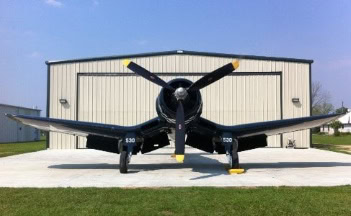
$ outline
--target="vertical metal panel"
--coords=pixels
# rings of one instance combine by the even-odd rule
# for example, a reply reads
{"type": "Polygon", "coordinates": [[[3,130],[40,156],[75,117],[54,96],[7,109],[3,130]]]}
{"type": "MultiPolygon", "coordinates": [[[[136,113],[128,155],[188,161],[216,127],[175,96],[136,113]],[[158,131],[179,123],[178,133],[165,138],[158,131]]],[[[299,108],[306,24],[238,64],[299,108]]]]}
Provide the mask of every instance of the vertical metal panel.
{"type": "MultiPolygon", "coordinates": [[[[50,115],[50,82],[51,80],[50,75],[51,77],[50,69],[50,65],[47,65],[47,93],[46,97],[47,95],[46,108],[46,117],[49,117],[50,115]]],[[[50,144],[49,146],[50,140],[50,133],[47,133],[46,140],[46,147],[47,149],[50,148],[50,144]]]]}
{"type": "MultiPolygon", "coordinates": [[[[63,64],[61,70],[62,77],[61,82],[61,96],[60,98],[68,100],[67,96],[67,64],[63,64]]],[[[69,103],[69,100],[68,103],[68,104],[62,104],[61,107],[61,119],[67,119],[67,110],[69,103]]],[[[68,141],[67,136],[68,135],[62,134],[61,135],[62,148],[64,149],[68,148],[67,141],[68,141]]]]}
{"type": "MultiPolygon", "coordinates": [[[[55,66],[54,65],[50,65],[47,67],[50,67],[48,74],[49,73],[48,79],[49,78],[50,78],[49,85],[50,88],[48,93],[49,95],[49,101],[46,103],[49,104],[49,110],[47,118],[48,117],[52,117],[55,115],[54,112],[54,106],[53,102],[55,98],[54,96],[54,92],[57,91],[54,87],[54,70],[55,66]]],[[[56,143],[53,138],[54,134],[53,132],[49,132],[49,144],[48,148],[55,148],[53,147],[57,144],[56,143]]]]}
{"type": "MultiPolygon", "coordinates": [[[[58,92],[61,91],[58,86],[58,78],[60,75],[58,71],[59,65],[52,65],[51,68],[52,68],[50,71],[51,75],[50,77],[51,81],[50,90],[50,117],[53,118],[59,118],[59,101],[58,92]]],[[[62,144],[58,142],[58,133],[52,132],[50,132],[50,148],[58,149],[60,148],[62,144]]]]}
{"type": "MultiPolygon", "coordinates": [[[[226,78],[202,90],[204,105],[210,107],[203,110],[203,115],[214,121],[226,124],[236,124],[273,119],[285,118],[309,116],[309,95],[308,64],[262,60],[244,59],[240,62],[239,72],[259,72],[282,71],[282,84],[278,76],[247,76],[226,78]],[[292,104],[291,98],[296,96],[300,97],[302,107],[297,107],[292,104]],[[280,96],[280,89],[282,89],[282,101],[278,100],[280,96]],[[263,112],[259,112],[255,107],[259,107],[263,112]],[[281,104],[283,109],[280,113],[281,104]]],[[[142,122],[156,116],[155,105],[155,99],[159,92],[159,87],[139,77],[134,76],[106,77],[97,78],[90,76],[68,83],[65,93],[73,93],[72,103],[70,109],[74,109],[78,104],[79,108],[77,117],[71,116],[77,112],[70,110],[69,115],[65,113],[66,118],[98,122],[104,122],[125,125],[130,125],[142,122]],[[79,100],[77,105],[75,104],[77,84],[79,82],[79,100]],[[95,110],[93,113],[88,110],[95,110]]],[[[209,72],[233,60],[229,58],[188,55],[170,55],[166,56],[159,56],[135,58],[134,61],[154,72],[184,72],[188,73],[199,72],[209,72]]],[[[67,80],[69,76],[72,81],[77,78],[77,73],[117,73],[132,73],[122,65],[121,60],[95,61],[76,63],[65,74],[67,80]]],[[[62,71],[62,64],[51,65],[50,88],[50,117],[61,117],[62,110],[58,101],[62,85],[63,76],[62,71]]],[[[299,147],[308,147],[309,137],[307,131],[285,134],[283,143],[286,144],[288,136],[298,139],[299,147]]],[[[50,137],[50,148],[62,148],[62,143],[58,135],[50,137]]],[[[271,147],[280,147],[280,135],[268,139],[271,147]]],[[[72,148],[72,143],[71,138],[66,142],[70,143],[64,148],[72,148]]],[[[188,76],[192,80],[197,80],[198,76],[188,76]]],[[[165,75],[166,80],[173,78],[165,75]]],[[[79,139],[81,144],[85,139],[79,139]]]]}
{"type": "MultiPolygon", "coordinates": [[[[26,135],[25,132],[26,131],[28,126],[26,126],[22,124],[18,124],[17,127],[18,125],[17,140],[19,142],[24,142],[26,137],[24,136],[26,135]]],[[[26,112],[25,111],[21,109],[17,109],[17,114],[24,115],[26,115],[26,112]]]]}
{"type": "MultiPolygon", "coordinates": [[[[284,118],[294,118],[298,117],[309,116],[309,81],[308,77],[309,73],[309,65],[300,63],[284,63],[284,81],[283,85],[284,97],[284,111],[283,109],[284,118]],[[292,103],[292,98],[299,98],[301,102],[297,103],[292,103]]],[[[308,148],[310,143],[310,136],[308,130],[299,131],[291,133],[287,133],[283,135],[283,146],[287,145],[289,139],[294,140],[297,148],[308,148]]]]}
{"type": "MultiPolygon", "coordinates": [[[[62,98],[62,90],[63,92],[62,85],[63,74],[62,71],[62,67],[66,65],[64,64],[57,66],[56,74],[57,80],[56,79],[57,93],[57,118],[62,118],[62,106],[59,102],[59,99],[62,98]]],[[[61,149],[65,148],[64,147],[64,143],[62,141],[62,133],[57,133],[57,142],[59,145],[57,146],[61,149]]]]}
{"type": "MultiPolygon", "coordinates": [[[[70,101],[70,118],[68,119],[76,120],[76,87],[75,89],[76,83],[76,75],[79,65],[80,64],[72,63],[70,66],[70,71],[69,75],[70,83],[69,87],[70,101]]],[[[74,149],[76,146],[75,147],[76,138],[73,136],[69,136],[70,138],[70,149],[74,149]]]]}

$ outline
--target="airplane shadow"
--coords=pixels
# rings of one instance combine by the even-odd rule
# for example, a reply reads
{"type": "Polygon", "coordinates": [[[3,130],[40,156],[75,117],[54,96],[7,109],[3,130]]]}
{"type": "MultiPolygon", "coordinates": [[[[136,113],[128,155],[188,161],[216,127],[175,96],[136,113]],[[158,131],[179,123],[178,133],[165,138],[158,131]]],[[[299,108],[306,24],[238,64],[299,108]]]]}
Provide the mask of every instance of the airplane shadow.
{"type": "Polygon", "coordinates": [[[117,164],[99,163],[95,164],[61,164],[48,166],[48,168],[61,169],[118,169],[119,167],[119,165],[117,164]]]}
{"type": "MultiPolygon", "coordinates": [[[[226,165],[215,159],[204,157],[207,154],[199,153],[193,153],[187,155],[185,162],[183,164],[175,163],[149,164],[134,164],[132,159],[132,162],[129,166],[129,173],[134,173],[168,169],[174,170],[181,169],[190,169],[194,172],[206,174],[198,177],[192,178],[189,180],[197,180],[202,179],[209,178],[221,175],[229,175],[225,169],[226,165]]],[[[242,163],[241,167],[245,169],[246,171],[250,169],[274,169],[297,168],[302,168],[325,167],[342,167],[349,166],[351,169],[351,163],[335,162],[277,162],[275,163],[242,163]]],[[[47,168],[60,169],[119,169],[119,164],[98,163],[96,164],[64,164],[52,165],[47,168]]]]}
{"type": "MultiPolygon", "coordinates": [[[[133,158],[131,164],[129,164],[128,173],[132,173],[152,171],[157,170],[172,169],[176,170],[179,169],[192,169],[193,172],[203,173],[209,175],[202,176],[190,180],[194,180],[202,178],[206,178],[221,175],[227,175],[224,164],[215,159],[202,156],[208,153],[193,153],[187,155],[184,163],[181,164],[177,163],[172,163],[150,164],[133,164],[133,158]]],[[[115,169],[119,169],[119,164],[98,163],[96,164],[63,164],[51,165],[47,168],[58,169],[115,169]]],[[[161,155],[167,155],[171,156],[169,153],[167,154],[166,153],[161,155]]]]}
{"type": "Polygon", "coordinates": [[[217,160],[207,157],[203,155],[211,155],[207,153],[193,153],[191,154],[187,154],[184,163],[181,164],[177,163],[150,164],[130,164],[130,169],[136,169],[142,171],[150,171],[166,169],[170,170],[175,169],[173,170],[182,169],[190,169],[195,172],[207,175],[189,179],[194,180],[212,177],[222,175],[227,175],[224,164],[217,160]]]}
{"type": "MultiPolygon", "coordinates": [[[[170,155],[170,153],[147,153],[144,155],[170,155]]],[[[195,153],[187,154],[186,157],[189,155],[194,154],[209,155],[214,155],[212,153],[202,152],[200,153],[195,153]]]]}
{"type": "Polygon", "coordinates": [[[308,168],[335,167],[339,167],[350,166],[351,168],[351,163],[335,162],[277,162],[275,163],[248,163],[240,164],[246,169],[268,169],[287,168],[308,168]]]}

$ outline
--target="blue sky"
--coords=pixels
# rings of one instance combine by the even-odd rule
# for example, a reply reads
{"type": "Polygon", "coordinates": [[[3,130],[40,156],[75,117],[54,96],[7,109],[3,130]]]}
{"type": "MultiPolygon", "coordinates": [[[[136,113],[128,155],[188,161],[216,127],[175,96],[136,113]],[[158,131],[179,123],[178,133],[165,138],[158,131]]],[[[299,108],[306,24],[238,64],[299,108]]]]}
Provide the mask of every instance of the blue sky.
{"type": "Polygon", "coordinates": [[[312,65],[313,81],[320,81],[324,89],[330,92],[334,106],[339,108],[343,100],[345,106],[351,107],[351,1],[347,0],[304,0],[284,1],[280,0],[230,1],[209,0],[205,1],[176,0],[148,1],[77,0],[73,1],[55,0],[28,0],[24,1],[0,0],[0,103],[5,103],[31,107],[37,105],[45,114],[46,100],[46,60],[52,60],[160,51],[180,49],[202,51],[313,59],[316,62],[312,65]]]}

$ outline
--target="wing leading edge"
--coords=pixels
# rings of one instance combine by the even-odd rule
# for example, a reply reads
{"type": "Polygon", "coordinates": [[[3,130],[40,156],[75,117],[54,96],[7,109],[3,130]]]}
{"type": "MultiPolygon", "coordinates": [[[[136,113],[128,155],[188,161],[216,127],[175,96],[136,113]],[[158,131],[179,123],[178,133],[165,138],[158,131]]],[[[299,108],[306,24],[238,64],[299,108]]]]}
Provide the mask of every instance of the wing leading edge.
{"type": "Polygon", "coordinates": [[[324,115],[305,117],[289,119],[251,123],[232,126],[228,126],[220,125],[203,118],[200,118],[199,123],[198,121],[199,126],[216,128],[220,132],[231,132],[235,136],[239,138],[252,136],[264,134],[267,136],[275,135],[284,133],[291,132],[317,127],[326,123],[337,119],[344,114],[331,114],[329,115],[324,115]]]}
{"type": "Polygon", "coordinates": [[[125,127],[123,126],[96,123],[68,120],[50,118],[20,115],[4,114],[8,117],[19,122],[42,130],[62,133],[87,137],[87,136],[92,135],[111,138],[115,138],[119,139],[124,137],[128,133],[135,133],[139,134],[143,136],[147,136],[158,132],[163,129],[164,125],[157,117],[146,122],[138,125],[125,127]]]}
{"type": "Polygon", "coordinates": [[[210,153],[217,152],[221,154],[225,153],[222,137],[229,137],[228,136],[238,139],[239,146],[237,151],[243,151],[266,146],[267,144],[267,136],[275,135],[290,132],[316,127],[338,118],[343,115],[337,114],[330,115],[326,115],[306,117],[271,121],[253,123],[229,126],[220,125],[203,118],[200,118],[190,126],[187,139],[186,144],[210,153]]]}

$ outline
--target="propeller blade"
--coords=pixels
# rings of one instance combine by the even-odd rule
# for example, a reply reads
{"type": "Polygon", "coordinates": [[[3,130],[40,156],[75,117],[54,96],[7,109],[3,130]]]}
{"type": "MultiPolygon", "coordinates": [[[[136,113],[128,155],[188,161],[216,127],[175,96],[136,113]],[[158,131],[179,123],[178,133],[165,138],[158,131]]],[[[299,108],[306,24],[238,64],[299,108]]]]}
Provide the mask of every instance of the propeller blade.
{"type": "Polygon", "coordinates": [[[135,63],[130,60],[123,60],[123,64],[129,69],[148,80],[164,88],[175,91],[173,90],[176,90],[167,83],[156,75],[152,73],[144,68],[135,63]]]}
{"type": "Polygon", "coordinates": [[[177,162],[183,163],[182,162],[184,161],[185,141],[185,129],[184,110],[183,105],[181,101],[182,100],[178,100],[178,105],[176,113],[176,122],[175,141],[175,153],[177,162]]]}
{"type": "Polygon", "coordinates": [[[201,78],[194,83],[189,87],[188,91],[199,90],[205,87],[222,78],[229,74],[235,70],[239,67],[239,62],[240,61],[236,60],[219,68],[201,78]]]}

